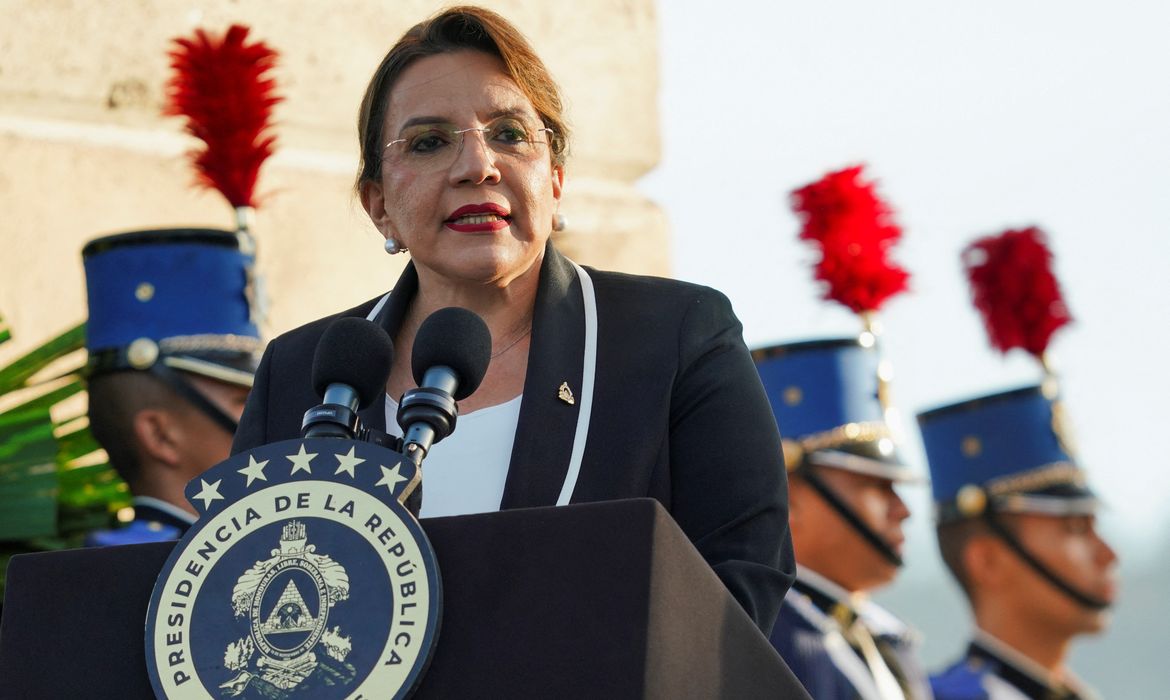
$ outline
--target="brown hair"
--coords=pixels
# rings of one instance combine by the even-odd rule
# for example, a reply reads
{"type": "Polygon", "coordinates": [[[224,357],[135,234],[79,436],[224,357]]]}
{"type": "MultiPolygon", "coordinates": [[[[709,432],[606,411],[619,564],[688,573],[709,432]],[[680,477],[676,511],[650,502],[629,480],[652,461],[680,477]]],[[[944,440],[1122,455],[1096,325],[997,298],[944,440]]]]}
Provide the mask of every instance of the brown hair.
{"type": "Polygon", "coordinates": [[[164,383],[147,372],[135,371],[121,371],[92,377],[88,381],[88,412],[90,432],[107,453],[112,466],[133,491],[142,475],[142,461],[141,450],[134,431],[134,418],[139,412],[149,409],[163,409],[182,414],[195,410],[190,404],[164,383]]]}
{"type": "MultiPolygon", "coordinates": [[[[969,600],[973,600],[973,592],[970,576],[964,563],[964,553],[968,545],[974,538],[984,536],[993,536],[993,531],[982,518],[967,518],[939,524],[935,527],[940,554],[946,566],[969,600]]],[[[1010,514],[997,515],[997,523],[1013,535],[1018,529],[1016,522],[1010,514]]]]}
{"type": "Polygon", "coordinates": [[[967,520],[961,520],[938,525],[936,531],[939,551],[944,563],[969,600],[971,596],[970,583],[963,560],[963,553],[968,542],[977,534],[986,533],[986,527],[977,521],[967,520]]]}
{"type": "Polygon", "coordinates": [[[543,63],[520,32],[501,16],[489,10],[472,6],[461,6],[447,9],[408,30],[388,52],[370,80],[362,100],[358,118],[358,132],[361,160],[355,186],[379,178],[381,173],[382,129],[392,88],[405,69],[420,58],[466,50],[475,50],[500,58],[506,71],[533,105],[545,125],[553,131],[550,145],[553,164],[565,165],[569,132],[564,116],[559,89],[543,63]]]}

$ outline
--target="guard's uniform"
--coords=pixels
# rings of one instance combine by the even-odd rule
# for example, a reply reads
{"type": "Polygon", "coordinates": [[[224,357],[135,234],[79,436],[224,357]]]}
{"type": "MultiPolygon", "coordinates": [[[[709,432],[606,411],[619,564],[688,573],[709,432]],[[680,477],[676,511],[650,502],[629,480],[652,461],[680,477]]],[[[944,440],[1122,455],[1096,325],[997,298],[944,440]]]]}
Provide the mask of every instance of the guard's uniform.
{"type": "Polygon", "coordinates": [[[1098,696],[1074,677],[1060,681],[1048,677],[1044,670],[1000,641],[981,631],[977,631],[963,659],[930,680],[939,700],[1095,700],[1098,696]]]}
{"type": "MultiPolygon", "coordinates": [[[[89,377],[144,371],[172,389],[182,399],[204,413],[230,435],[236,430],[236,421],[196,389],[187,377],[198,375],[239,386],[251,388],[262,344],[257,326],[262,316],[262,295],[254,268],[254,245],[249,234],[209,229],[169,229],[130,232],[94,239],[83,250],[89,311],[86,342],[89,355],[86,371],[89,377]]],[[[135,518],[122,528],[92,532],[85,542],[97,546],[163,541],[180,538],[195,518],[178,506],[138,494],[134,499],[135,518]]]]}
{"type": "Polygon", "coordinates": [[[179,539],[196,520],[195,516],[173,505],[152,497],[134,497],[132,501],[134,512],[134,518],[122,528],[110,530],[97,530],[86,536],[85,546],[108,546],[168,541],[179,539]]]}
{"type": "Polygon", "coordinates": [[[784,603],[770,639],[777,650],[814,698],[853,698],[861,700],[886,700],[890,698],[929,698],[930,692],[925,675],[917,660],[918,650],[918,635],[889,612],[863,597],[851,596],[838,586],[811,571],[802,568],[784,603]]]}
{"type": "MultiPolygon", "coordinates": [[[[895,482],[921,480],[899,460],[891,431],[885,421],[885,383],[879,376],[879,359],[871,343],[851,338],[790,343],[756,350],[752,353],[783,437],[786,466],[790,474],[801,476],[842,519],[894,566],[901,566],[901,556],[876,532],[866,525],[818,474],[818,469],[839,469],[895,482]]],[[[798,551],[798,577],[785,600],[769,639],[812,696],[820,700],[918,700],[931,697],[925,674],[916,657],[916,634],[894,616],[859,594],[851,594],[833,582],[801,565],[798,551]]]]}
{"type": "MultiPolygon", "coordinates": [[[[1046,384],[997,393],[927,411],[918,417],[932,477],[932,489],[940,525],[968,519],[980,520],[1046,582],[1089,609],[1104,609],[1109,604],[1075,587],[1036,558],[1002,522],[1001,514],[1028,513],[1058,517],[1094,515],[1100,503],[1087,484],[1085,472],[1076,464],[1061,402],[1057,399],[1054,381],[1046,384]]],[[[1048,677],[1044,669],[989,634],[978,630],[963,658],[930,680],[938,700],[1077,700],[1097,697],[1077,681],[1062,683],[1048,677]]]]}

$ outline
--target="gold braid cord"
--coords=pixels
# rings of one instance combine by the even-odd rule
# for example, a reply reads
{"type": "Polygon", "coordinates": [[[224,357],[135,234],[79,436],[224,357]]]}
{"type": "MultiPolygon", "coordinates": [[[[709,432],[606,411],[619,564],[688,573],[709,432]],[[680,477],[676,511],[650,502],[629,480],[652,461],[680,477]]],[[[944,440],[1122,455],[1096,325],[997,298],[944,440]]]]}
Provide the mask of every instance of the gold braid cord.
{"type": "Polygon", "coordinates": [[[999,496],[1036,491],[1052,486],[1068,484],[1082,487],[1086,482],[1085,473],[1078,467],[1068,462],[1056,462],[1019,474],[1015,474],[990,481],[986,485],[986,491],[993,496],[999,496]]]}
{"type": "Polygon", "coordinates": [[[165,354],[172,354],[188,352],[215,351],[222,351],[252,353],[260,350],[263,346],[262,341],[253,337],[228,334],[200,334],[202,335],[176,336],[164,339],[159,342],[159,348],[165,354]]]}
{"type": "Polygon", "coordinates": [[[832,449],[851,444],[863,444],[875,442],[891,435],[889,428],[883,422],[866,422],[862,423],[849,423],[830,430],[812,434],[799,439],[783,439],[782,444],[784,457],[787,470],[791,471],[800,466],[805,455],[819,450],[832,449]]]}

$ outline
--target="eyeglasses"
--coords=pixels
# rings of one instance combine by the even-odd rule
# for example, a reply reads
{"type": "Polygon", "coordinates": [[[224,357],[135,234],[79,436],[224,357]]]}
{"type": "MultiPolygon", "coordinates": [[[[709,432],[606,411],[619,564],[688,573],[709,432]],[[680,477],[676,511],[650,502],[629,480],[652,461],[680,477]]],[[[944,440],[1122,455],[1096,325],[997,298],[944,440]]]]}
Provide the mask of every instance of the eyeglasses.
{"type": "Polygon", "coordinates": [[[468,133],[477,132],[482,134],[485,144],[497,157],[518,162],[532,162],[543,154],[542,145],[550,145],[554,131],[548,128],[532,128],[516,117],[503,117],[491,122],[486,126],[457,129],[451,124],[425,124],[408,127],[399,138],[386,144],[385,161],[393,168],[403,168],[418,172],[446,171],[455,162],[461,152],[468,133]]]}

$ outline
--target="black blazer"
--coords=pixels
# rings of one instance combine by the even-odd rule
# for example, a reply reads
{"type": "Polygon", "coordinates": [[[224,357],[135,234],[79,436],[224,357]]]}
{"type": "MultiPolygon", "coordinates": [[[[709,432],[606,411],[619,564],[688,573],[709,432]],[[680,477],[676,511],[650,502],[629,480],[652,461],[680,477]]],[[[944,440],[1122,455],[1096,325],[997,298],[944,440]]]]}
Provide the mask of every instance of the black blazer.
{"type": "MultiPolygon", "coordinates": [[[[651,496],[661,502],[764,633],[769,632],[796,572],[787,518],[787,486],[777,426],[729,301],[716,290],[676,281],[588,269],[596,301],[596,370],[587,438],[572,503],[651,496]]],[[[523,399],[501,509],[555,505],[568,472],[582,399],[586,306],[577,269],[549,244],[542,264],[523,399]],[[572,405],[557,397],[562,382],[579,398],[572,405]]],[[[320,402],[310,383],[313,355],[320,335],[334,318],[369,315],[378,299],[308,324],[272,340],[264,353],[233,447],[233,454],[267,443],[299,437],[303,413],[320,402]]],[[[419,279],[411,263],[403,273],[376,319],[394,337],[416,292],[419,279]]],[[[360,414],[366,427],[385,429],[385,404],[378,402],[360,414]]]]}

